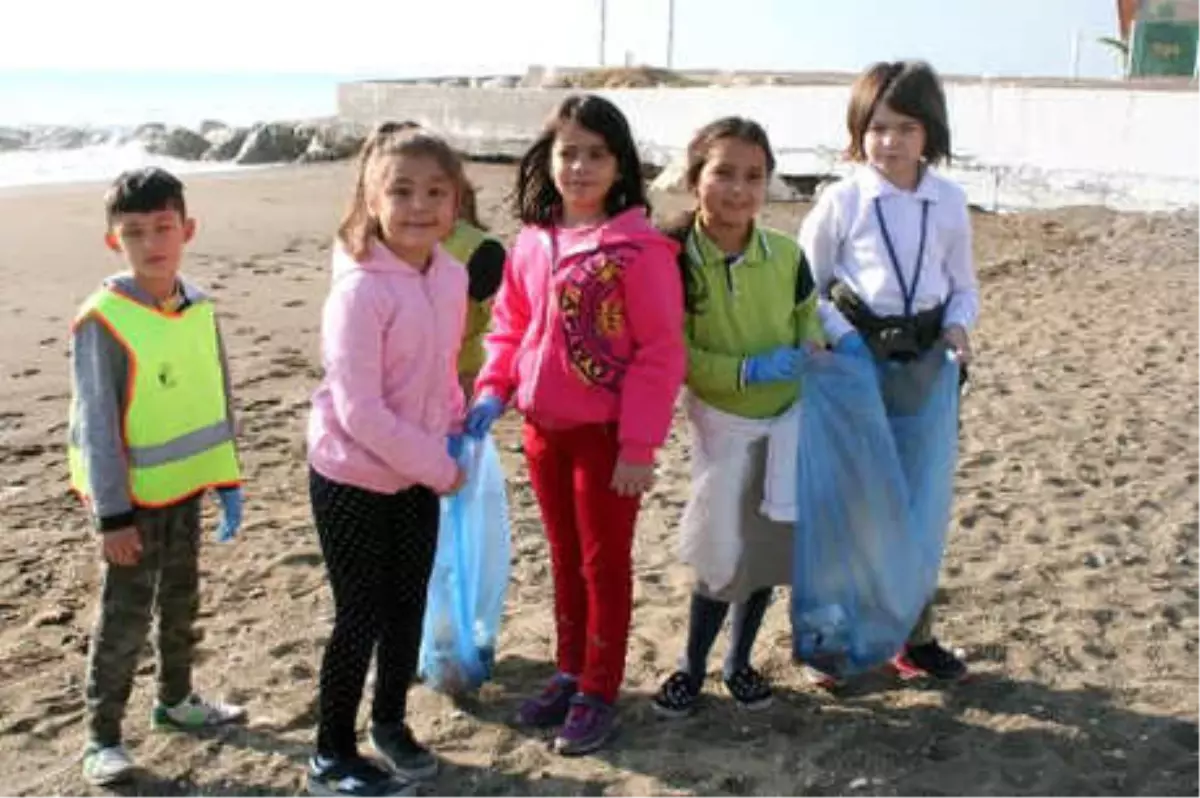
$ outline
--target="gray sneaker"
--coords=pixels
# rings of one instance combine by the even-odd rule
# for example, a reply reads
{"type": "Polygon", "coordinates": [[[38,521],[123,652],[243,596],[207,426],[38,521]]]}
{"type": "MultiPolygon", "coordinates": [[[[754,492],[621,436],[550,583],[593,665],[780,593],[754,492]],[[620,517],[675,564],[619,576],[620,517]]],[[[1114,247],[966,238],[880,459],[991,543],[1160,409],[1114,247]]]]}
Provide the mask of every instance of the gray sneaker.
{"type": "Polygon", "coordinates": [[[372,726],[369,733],[369,739],[375,750],[399,778],[409,781],[416,781],[430,779],[438,773],[438,760],[429,750],[416,741],[406,723],[393,726],[372,726]]]}
{"type": "Polygon", "coordinates": [[[83,760],[82,771],[83,778],[90,784],[96,786],[108,786],[127,780],[133,772],[134,765],[123,746],[119,745],[102,747],[97,745],[89,746],[85,751],[83,760]]]}
{"type": "Polygon", "coordinates": [[[360,798],[379,798],[395,796],[416,796],[416,785],[394,776],[381,766],[360,757],[341,759],[328,759],[318,756],[310,758],[307,776],[307,794],[313,796],[360,798]]]}

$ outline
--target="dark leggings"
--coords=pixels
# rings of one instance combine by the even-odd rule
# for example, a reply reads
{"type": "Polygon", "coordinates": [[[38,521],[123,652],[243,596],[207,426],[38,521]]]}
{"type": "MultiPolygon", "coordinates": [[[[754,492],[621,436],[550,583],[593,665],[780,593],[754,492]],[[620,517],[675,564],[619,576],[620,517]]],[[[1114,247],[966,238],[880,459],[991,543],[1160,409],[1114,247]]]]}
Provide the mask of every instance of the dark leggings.
{"type": "Polygon", "coordinates": [[[323,657],[320,676],[318,754],[330,757],[347,757],[357,754],[355,722],[372,653],[377,652],[377,676],[372,709],[372,723],[383,727],[404,723],[407,693],[416,672],[427,588],[437,541],[439,514],[439,498],[429,489],[420,485],[389,496],[338,483],[310,470],[310,495],[314,518],[333,593],[335,612],[333,631],[323,657]]]}
{"type": "MultiPolygon", "coordinates": [[[[702,683],[706,672],[708,655],[730,608],[730,603],[709,598],[694,592],[691,601],[688,639],[684,669],[696,683],[702,683]]],[[[734,612],[731,645],[723,669],[726,678],[749,665],[751,652],[771,597],[772,591],[769,587],[754,592],[744,601],[734,605],[734,612]]]]}

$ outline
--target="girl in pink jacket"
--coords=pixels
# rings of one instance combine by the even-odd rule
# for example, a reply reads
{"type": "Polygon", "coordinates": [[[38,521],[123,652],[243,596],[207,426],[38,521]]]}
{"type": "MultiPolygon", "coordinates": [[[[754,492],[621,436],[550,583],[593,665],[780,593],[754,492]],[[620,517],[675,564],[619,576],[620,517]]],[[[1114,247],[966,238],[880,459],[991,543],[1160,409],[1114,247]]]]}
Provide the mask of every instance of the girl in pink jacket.
{"type": "Polygon", "coordinates": [[[310,795],[410,795],[413,781],[432,776],[438,764],[430,752],[415,741],[405,721],[407,692],[416,669],[428,581],[438,536],[439,496],[457,492],[465,477],[448,450],[449,435],[460,419],[462,400],[456,365],[466,311],[467,277],[464,267],[439,248],[438,236],[454,222],[463,167],[444,141],[423,132],[388,124],[378,129],[363,146],[354,199],[340,230],[333,254],[333,277],[322,320],[321,343],[325,377],[313,396],[308,431],[311,505],[336,605],[334,627],[321,665],[317,749],[308,768],[310,795]],[[379,653],[369,739],[388,769],[360,757],[356,743],[355,721],[372,652],[379,653]]]}
{"type": "Polygon", "coordinates": [[[554,577],[558,672],[541,694],[522,705],[519,718],[529,726],[560,727],[554,745],[561,754],[586,754],[604,745],[615,729],[614,704],[624,673],[632,599],[632,541],[642,493],[652,487],[655,452],[665,441],[686,367],[682,288],[676,263],[677,245],[650,226],[638,153],[625,118],[614,105],[594,95],[566,98],[520,163],[516,196],[517,212],[524,225],[514,244],[493,311],[493,328],[485,340],[487,358],[476,384],[476,401],[466,421],[466,434],[482,437],[510,402],[525,416],[524,449],[550,547],[554,577]]]}

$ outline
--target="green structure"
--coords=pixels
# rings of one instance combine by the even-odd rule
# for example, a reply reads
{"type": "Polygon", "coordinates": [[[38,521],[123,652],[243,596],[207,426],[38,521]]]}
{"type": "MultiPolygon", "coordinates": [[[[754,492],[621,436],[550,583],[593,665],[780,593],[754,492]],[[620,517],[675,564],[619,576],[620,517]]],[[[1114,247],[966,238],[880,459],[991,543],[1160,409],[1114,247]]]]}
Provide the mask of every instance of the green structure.
{"type": "Polygon", "coordinates": [[[1128,63],[1128,77],[1187,77],[1196,75],[1198,40],[1200,36],[1198,25],[1196,3],[1176,0],[1143,0],[1142,6],[1133,26],[1128,63]]]}

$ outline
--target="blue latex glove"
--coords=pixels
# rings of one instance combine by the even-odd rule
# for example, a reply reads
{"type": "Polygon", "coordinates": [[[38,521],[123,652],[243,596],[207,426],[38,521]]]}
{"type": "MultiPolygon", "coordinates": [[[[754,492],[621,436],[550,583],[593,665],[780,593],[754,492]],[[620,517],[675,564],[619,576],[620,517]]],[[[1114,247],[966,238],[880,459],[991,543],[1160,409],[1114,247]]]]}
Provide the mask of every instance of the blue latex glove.
{"type": "Polygon", "coordinates": [[[463,452],[463,435],[459,434],[450,434],[447,439],[447,449],[449,456],[457,462],[460,460],[463,452]]]}
{"type": "Polygon", "coordinates": [[[228,487],[218,489],[217,496],[221,506],[222,515],[217,534],[218,541],[225,542],[233,540],[241,526],[243,515],[243,492],[241,487],[228,487]]]}
{"type": "Polygon", "coordinates": [[[774,350],[750,357],[746,360],[744,368],[744,377],[747,385],[798,380],[801,351],[788,347],[780,347],[774,350]]]}
{"type": "Polygon", "coordinates": [[[851,332],[842,336],[833,347],[833,351],[838,354],[869,357],[871,354],[864,340],[858,332],[851,332]]]}
{"type": "Polygon", "coordinates": [[[486,395],[471,407],[464,420],[464,434],[481,441],[488,433],[491,427],[504,411],[504,403],[498,398],[493,395],[486,395]]]}

